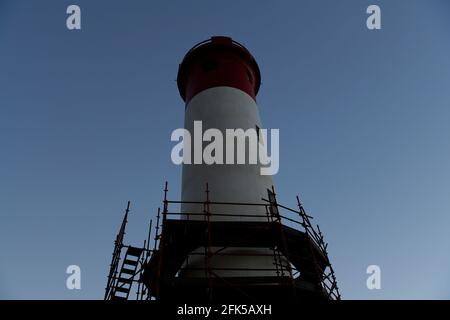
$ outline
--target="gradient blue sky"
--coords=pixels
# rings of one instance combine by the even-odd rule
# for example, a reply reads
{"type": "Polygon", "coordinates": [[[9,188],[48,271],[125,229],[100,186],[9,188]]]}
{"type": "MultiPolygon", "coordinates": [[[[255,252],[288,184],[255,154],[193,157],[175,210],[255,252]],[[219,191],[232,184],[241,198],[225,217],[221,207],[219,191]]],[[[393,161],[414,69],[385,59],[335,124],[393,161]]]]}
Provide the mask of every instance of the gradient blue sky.
{"type": "Polygon", "coordinates": [[[258,98],[264,127],[280,129],[280,170],[275,180],[280,202],[294,206],[297,192],[324,232],[344,299],[391,299],[450,299],[450,2],[445,0],[347,1],[177,1],[62,1],[0,0],[0,299],[102,299],[115,235],[119,227],[126,201],[133,201],[127,239],[129,243],[141,244],[145,237],[148,221],[161,203],[163,181],[169,180],[170,198],[179,198],[181,169],[170,162],[170,132],[183,125],[183,103],[178,94],[175,81],[178,64],[186,51],[196,43],[213,35],[229,35],[247,46],[259,62],[262,73],[262,86],[258,98]],[[66,7],[74,2],[82,8],[82,31],[68,31],[65,25],[66,7]],[[65,286],[65,268],[75,263],[82,268],[82,291],[68,291],[65,286]],[[376,3],[382,8],[382,31],[368,31],[365,25],[366,7],[376,3]],[[366,287],[366,266],[376,264],[382,268],[382,291],[369,291],[366,287]]]}

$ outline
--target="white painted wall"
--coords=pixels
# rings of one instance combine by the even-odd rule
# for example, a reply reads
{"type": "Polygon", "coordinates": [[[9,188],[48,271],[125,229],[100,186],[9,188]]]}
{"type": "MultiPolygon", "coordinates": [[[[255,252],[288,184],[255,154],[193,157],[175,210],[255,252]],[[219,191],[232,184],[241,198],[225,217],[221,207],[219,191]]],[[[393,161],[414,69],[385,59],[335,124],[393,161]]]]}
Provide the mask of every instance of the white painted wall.
{"type": "MultiPolygon", "coordinates": [[[[264,176],[260,174],[260,165],[239,164],[229,165],[206,165],[184,164],[182,175],[182,201],[204,201],[206,197],[205,188],[208,181],[210,192],[210,200],[221,202],[236,202],[263,203],[261,197],[267,198],[267,189],[271,189],[273,182],[271,176],[264,176]]],[[[241,128],[245,130],[256,127],[262,128],[257,104],[250,96],[241,90],[229,87],[214,87],[201,92],[191,99],[186,109],[185,120],[185,127],[193,136],[194,128],[194,121],[201,120],[203,124],[203,132],[209,128],[216,128],[222,131],[225,138],[225,129],[232,129],[241,128]]],[[[267,221],[265,207],[211,205],[212,221],[237,220],[258,220],[267,221]],[[261,217],[242,218],[238,217],[220,217],[214,216],[215,213],[244,214],[261,215],[261,217]]],[[[273,268],[274,257],[217,256],[212,259],[213,267],[252,268],[273,268]]],[[[221,276],[274,276],[276,271],[215,271],[221,276]]],[[[224,252],[254,253],[272,253],[270,249],[240,248],[229,248],[224,252]]],[[[181,213],[203,213],[203,206],[193,204],[182,204],[181,213]]],[[[189,266],[204,268],[204,257],[192,256],[189,259],[189,266]]],[[[205,276],[205,270],[185,272],[182,276],[205,276]]],[[[205,219],[192,216],[188,219],[205,219]]],[[[203,252],[205,248],[198,248],[203,252]]],[[[237,238],[245,235],[236,235],[237,238]]],[[[226,155],[224,147],[224,160],[226,155]]]]}
{"type": "MultiPolygon", "coordinates": [[[[182,201],[204,201],[206,197],[205,190],[208,181],[211,201],[232,202],[241,202],[260,203],[262,197],[267,198],[267,189],[273,186],[272,176],[260,176],[260,165],[239,164],[231,165],[188,165],[184,164],[182,172],[182,201]]],[[[225,138],[225,129],[232,129],[241,128],[245,130],[257,126],[262,128],[258,107],[253,99],[243,91],[229,87],[215,87],[203,91],[193,97],[186,108],[185,121],[185,127],[192,135],[193,131],[194,121],[201,120],[203,124],[203,131],[213,127],[222,131],[225,138]]],[[[212,212],[265,215],[265,208],[233,207],[216,206],[211,209],[212,212]],[[235,212],[226,212],[232,208],[235,212]]],[[[195,205],[182,205],[181,212],[202,212],[202,208],[195,205]]],[[[230,219],[214,216],[214,220],[228,220],[230,219]]],[[[268,220],[264,218],[250,218],[250,220],[268,220]]],[[[236,217],[231,220],[243,220],[236,217]]],[[[224,149],[224,160],[227,155],[224,149]]]]}

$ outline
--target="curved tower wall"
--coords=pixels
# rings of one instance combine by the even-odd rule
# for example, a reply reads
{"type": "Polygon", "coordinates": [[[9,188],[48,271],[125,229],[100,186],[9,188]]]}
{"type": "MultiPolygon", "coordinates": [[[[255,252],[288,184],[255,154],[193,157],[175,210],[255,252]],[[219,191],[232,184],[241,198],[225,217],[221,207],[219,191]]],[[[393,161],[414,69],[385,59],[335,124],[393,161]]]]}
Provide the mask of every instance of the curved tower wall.
{"type": "MultiPolygon", "coordinates": [[[[194,164],[194,121],[202,121],[202,132],[212,128],[221,130],[223,138],[223,161],[226,162],[226,129],[251,129],[262,128],[256,97],[260,84],[260,72],[257,64],[252,55],[241,45],[226,37],[214,37],[191,49],[186,55],[180,65],[177,82],[181,97],[185,102],[185,128],[191,133],[191,164],[183,164],[182,173],[182,201],[206,201],[206,183],[209,187],[209,200],[213,202],[256,203],[263,203],[262,198],[267,198],[267,189],[271,189],[273,184],[271,176],[261,175],[259,158],[256,164],[249,164],[249,152],[248,141],[246,141],[246,164],[237,164],[236,141],[235,141],[234,164],[194,164]]],[[[211,263],[213,268],[243,268],[274,269],[274,258],[270,256],[258,256],[258,254],[272,254],[272,250],[265,248],[258,249],[254,248],[230,247],[220,252],[234,255],[213,256],[211,263]]],[[[210,204],[211,221],[267,221],[265,206],[255,206],[210,204]],[[239,215],[255,215],[255,217],[239,217],[239,215]],[[217,214],[230,214],[226,218],[217,214]]],[[[276,276],[275,271],[224,270],[215,272],[220,276],[276,276]]],[[[184,219],[205,220],[204,216],[193,216],[188,213],[203,213],[203,204],[190,204],[182,203],[181,212],[185,214],[184,219]]],[[[202,269],[205,265],[203,256],[193,254],[188,260],[188,267],[202,269]]],[[[185,271],[180,275],[188,277],[201,277],[206,275],[204,270],[185,271]]],[[[198,248],[197,253],[205,253],[205,248],[198,248]]],[[[261,137],[257,143],[266,143],[261,137]]],[[[202,151],[209,142],[203,142],[202,151]]],[[[246,235],[235,235],[241,237],[246,235]]]]}

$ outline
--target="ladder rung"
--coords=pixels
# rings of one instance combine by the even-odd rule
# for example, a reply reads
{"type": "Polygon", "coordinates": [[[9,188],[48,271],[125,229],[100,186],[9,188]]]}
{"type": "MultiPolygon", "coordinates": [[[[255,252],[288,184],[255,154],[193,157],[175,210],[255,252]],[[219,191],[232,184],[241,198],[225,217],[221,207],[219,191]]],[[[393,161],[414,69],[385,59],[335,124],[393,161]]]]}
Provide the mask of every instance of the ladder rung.
{"type": "Polygon", "coordinates": [[[118,281],[122,283],[132,283],[133,279],[131,278],[118,278],[118,281]]]}
{"type": "Polygon", "coordinates": [[[124,268],[122,268],[121,271],[121,273],[130,274],[130,275],[134,275],[135,271],[130,269],[124,268]]]}
{"type": "Polygon", "coordinates": [[[111,300],[127,300],[127,298],[126,297],[118,296],[113,296],[112,295],[111,300]]]}
{"type": "Polygon", "coordinates": [[[138,261],[131,260],[127,259],[125,259],[124,262],[124,264],[133,265],[131,266],[136,266],[138,263],[138,261]]]}
{"type": "Polygon", "coordinates": [[[143,250],[142,248],[130,247],[128,247],[127,254],[130,255],[138,257],[140,256],[143,250]]]}
{"type": "Polygon", "coordinates": [[[130,288],[116,287],[115,289],[117,292],[128,293],[130,290],[130,288]]]}

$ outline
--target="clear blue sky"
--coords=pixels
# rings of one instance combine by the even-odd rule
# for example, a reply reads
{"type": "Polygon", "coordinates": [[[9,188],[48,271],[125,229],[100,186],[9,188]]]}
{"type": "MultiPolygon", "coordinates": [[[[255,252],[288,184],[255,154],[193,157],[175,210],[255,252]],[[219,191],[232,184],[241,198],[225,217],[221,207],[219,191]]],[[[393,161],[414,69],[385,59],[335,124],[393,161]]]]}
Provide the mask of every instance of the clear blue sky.
{"type": "Polygon", "coordinates": [[[163,182],[168,179],[171,199],[179,197],[181,169],[170,162],[170,133],[183,125],[183,103],[178,94],[175,81],[178,63],[192,45],[213,35],[229,35],[246,45],[256,57],[262,71],[262,86],[258,98],[264,127],[280,129],[280,170],[275,179],[280,201],[295,206],[295,195],[299,193],[307,209],[324,231],[343,297],[375,299],[408,298],[450,298],[450,13],[450,2],[445,0],[398,1],[258,1],[110,1],[62,0],[44,1],[0,0],[0,298],[63,299],[95,299],[102,298],[115,235],[119,227],[126,201],[132,200],[132,211],[127,237],[130,243],[141,244],[146,235],[146,224],[161,203],[163,182]],[[65,286],[65,268],[75,263],[82,268],[82,291],[68,291],[65,286]],[[65,25],[66,7],[74,3],[80,5],[82,12],[82,31],[68,31],[65,25]],[[364,23],[368,4],[379,4],[382,10],[382,31],[369,31],[364,23]],[[376,264],[382,268],[382,291],[366,290],[366,266],[376,264]]]}

